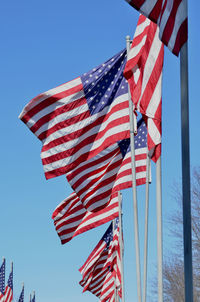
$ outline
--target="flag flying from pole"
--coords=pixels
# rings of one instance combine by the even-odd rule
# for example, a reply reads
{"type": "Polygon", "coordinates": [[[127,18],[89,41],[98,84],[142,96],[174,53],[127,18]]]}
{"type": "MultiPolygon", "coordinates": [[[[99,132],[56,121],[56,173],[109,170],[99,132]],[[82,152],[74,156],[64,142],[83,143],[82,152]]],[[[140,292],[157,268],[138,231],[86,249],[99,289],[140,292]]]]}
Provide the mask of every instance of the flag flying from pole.
{"type": "MultiPolygon", "coordinates": [[[[113,224],[111,223],[109,227],[103,236],[84,264],[79,270],[82,275],[82,279],[79,284],[83,287],[83,292],[87,290],[91,292],[99,298],[103,302],[113,299],[115,289],[117,285],[115,281],[116,281],[116,272],[114,266],[119,264],[115,256],[111,257],[111,252],[116,253],[116,250],[119,251],[118,257],[120,257],[120,249],[115,247],[119,244],[119,238],[117,238],[117,232],[113,231],[113,224]],[[115,243],[112,243],[114,236],[115,243]]],[[[121,276],[122,275],[118,276],[119,280],[121,280],[121,276]]],[[[118,269],[121,275],[120,267],[120,265],[118,269]]],[[[116,228],[119,226],[117,225],[114,227],[116,228]]]]}
{"type": "MultiPolygon", "coordinates": [[[[73,189],[79,197],[85,208],[89,211],[99,211],[108,204],[112,192],[123,189],[128,188],[132,186],[131,169],[130,139],[126,139],[113,144],[101,152],[96,156],[87,161],[82,163],[73,170],[67,174],[67,179],[73,189]]],[[[140,120],[138,123],[138,134],[135,140],[136,168],[136,173],[137,185],[146,183],[146,168],[147,146],[147,129],[144,121],[140,120]]]]}
{"type": "Polygon", "coordinates": [[[3,262],[0,268],[0,301],[3,301],[4,300],[5,284],[5,259],[4,257],[3,262]]]}
{"type": "Polygon", "coordinates": [[[13,298],[13,270],[12,268],[8,279],[8,280],[5,290],[4,298],[4,302],[11,302],[13,298]]]}
{"type": "Polygon", "coordinates": [[[24,287],[23,285],[21,293],[19,297],[18,302],[24,302],[24,287]]]}
{"type": "Polygon", "coordinates": [[[33,292],[33,297],[31,302],[35,302],[35,292],[33,292]]]}
{"type": "Polygon", "coordinates": [[[148,135],[147,140],[148,148],[152,156],[152,159],[156,162],[161,153],[161,120],[162,98],[162,74],[164,51],[164,47],[158,36],[158,26],[152,22],[147,18],[142,15],[140,15],[130,51],[129,52],[125,69],[124,74],[129,83],[132,99],[136,109],[142,114],[147,124],[148,135]]]}
{"type": "Polygon", "coordinates": [[[70,196],[61,202],[54,211],[52,216],[57,233],[60,238],[62,244],[69,242],[73,238],[78,235],[103,224],[118,217],[119,213],[119,209],[118,196],[117,191],[112,195],[109,204],[100,211],[93,213],[86,210],[78,197],[74,191],[70,196]]]}
{"type": "Polygon", "coordinates": [[[73,80],[39,95],[28,103],[24,108],[19,117],[42,142],[42,147],[41,156],[45,174],[47,179],[67,173],[81,163],[91,158],[112,144],[119,140],[130,137],[129,131],[128,86],[127,82],[123,76],[123,72],[126,61],[126,51],[125,49],[101,65],[73,80]]]}
{"type": "Polygon", "coordinates": [[[144,15],[159,26],[159,35],[160,39],[177,57],[183,44],[187,41],[188,36],[187,29],[187,13],[185,4],[185,0],[126,0],[129,4],[138,10],[144,15]]]}

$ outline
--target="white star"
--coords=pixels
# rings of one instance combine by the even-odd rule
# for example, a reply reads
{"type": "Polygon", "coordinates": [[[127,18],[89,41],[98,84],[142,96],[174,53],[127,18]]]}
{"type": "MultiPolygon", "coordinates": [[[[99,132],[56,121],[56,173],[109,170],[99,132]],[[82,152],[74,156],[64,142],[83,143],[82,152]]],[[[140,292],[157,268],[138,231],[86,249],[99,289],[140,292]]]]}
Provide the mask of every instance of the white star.
{"type": "Polygon", "coordinates": [[[97,103],[100,101],[97,99],[96,102],[97,103]]]}
{"type": "Polygon", "coordinates": [[[91,73],[89,76],[90,77],[92,77],[91,73]]]}
{"type": "Polygon", "coordinates": [[[92,85],[94,86],[95,84],[93,81],[92,85]]]}
{"type": "Polygon", "coordinates": [[[108,68],[111,68],[111,65],[108,65],[108,68]]]}
{"type": "Polygon", "coordinates": [[[124,86],[121,86],[121,89],[124,89],[124,86]]]}
{"type": "Polygon", "coordinates": [[[109,87],[108,90],[109,91],[112,89],[109,87]]]}
{"type": "Polygon", "coordinates": [[[90,97],[90,100],[93,100],[93,97],[90,97]]]}
{"type": "Polygon", "coordinates": [[[90,81],[86,80],[86,84],[87,83],[90,81]]]}
{"type": "Polygon", "coordinates": [[[109,95],[105,95],[105,98],[109,97],[107,96],[109,95]]]}
{"type": "Polygon", "coordinates": [[[105,103],[103,100],[102,102],[103,106],[105,103]]]}
{"type": "Polygon", "coordinates": [[[97,72],[101,73],[103,71],[101,69],[97,72]]]}
{"type": "Polygon", "coordinates": [[[112,81],[111,84],[114,84],[114,81],[112,81]]]}
{"type": "Polygon", "coordinates": [[[93,68],[93,71],[96,71],[96,68],[93,68]]]}
{"type": "Polygon", "coordinates": [[[95,109],[95,106],[93,104],[92,108],[95,109]]]}
{"type": "Polygon", "coordinates": [[[88,89],[88,92],[92,91],[90,90],[92,89],[88,89]]]}
{"type": "Polygon", "coordinates": [[[102,86],[102,89],[105,89],[105,86],[102,86]]]}
{"type": "Polygon", "coordinates": [[[96,79],[98,79],[98,76],[95,76],[96,79]]]}
{"type": "Polygon", "coordinates": [[[113,63],[114,59],[114,58],[112,58],[111,60],[113,63]]]}

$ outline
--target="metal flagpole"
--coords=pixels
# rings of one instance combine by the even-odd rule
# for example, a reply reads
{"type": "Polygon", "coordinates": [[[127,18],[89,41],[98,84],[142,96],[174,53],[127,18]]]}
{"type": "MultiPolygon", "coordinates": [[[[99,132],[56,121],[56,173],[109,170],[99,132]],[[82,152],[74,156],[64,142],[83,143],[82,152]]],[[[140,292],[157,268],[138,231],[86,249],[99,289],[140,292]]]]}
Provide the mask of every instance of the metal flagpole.
{"type": "Polygon", "coordinates": [[[30,302],[31,302],[31,293],[30,295],[30,302]]]}
{"type": "MultiPolygon", "coordinates": [[[[117,302],[118,300],[117,295],[116,282],[116,278],[113,277],[114,281],[114,287],[115,285],[114,294],[114,301],[117,302]]],[[[115,224],[116,220],[114,218],[112,221],[112,231],[114,237],[115,224]]]]}
{"type": "MultiPolygon", "coordinates": [[[[181,89],[181,130],[182,152],[182,193],[183,215],[183,227],[184,249],[184,254],[185,294],[185,302],[193,302],[193,285],[192,262],[192,245],[191,222],[191,208],[190,185],[190,158],[189,135],[189,104],[188,81],[188,43],[186,42],[181,49],[180,54],[180,67],[181,89]]],[[[188,11],[187,4],[187,0],[184,0],[185,10],[187,14],[188,11]]]]}
{"type": "Polygon", "coordinates": [[[122,212],[122,195],[120,191],[118,192],[119,208],[119,231],[120,229],[119,238],[120,247],[121,265],[121,280],[122,298],[122,302],[125,302],[125,298],[124,281],[124,251],[123,238],[123,234],[122,217],[123,213],[122,212]]]}
{"type": "Polygon", "coordinates": [[[161,302],[163,301],[163,270],[162,266],[163,262],[162,251],[162,193],[161,174],[161,155],[160,157],[156,163],[156,193],[157,213],[157,266],[158,286],[158,301],[161,302]]]}
{"type": "Polygon", "coordinates": [[[146,183],[145,202],[145,231],[144,250],[144,267],[143,286],[143,297],[142,301],[145,302],[146,302],[146,298],[147,280],[147,266],[148,248],[148,225],[149,207],[149,184],[150,166],[150,160],[148,155],[147,153],[146,170],[146,183]]]}
{"type": "MultiPolygon", "coordinates": [[[[134,218],[134,225],[135,243],[136,263],[137,283],[138,302],[141,302],[141,283],[140,262],[140,258],[139,241],[138,220],[137,198],[136,185],[135,161],[135,155],[134,134],[134,120],[133,105],[130,94],[130,90],[128,87],[129,101],[129,105],[130,125],[130,138],[131,156],[132,176],[132,186],[133,198],[134,218]]],[[[127,56],[130,48],[130,36],[126,36],[126,42],[127,56]]]]}

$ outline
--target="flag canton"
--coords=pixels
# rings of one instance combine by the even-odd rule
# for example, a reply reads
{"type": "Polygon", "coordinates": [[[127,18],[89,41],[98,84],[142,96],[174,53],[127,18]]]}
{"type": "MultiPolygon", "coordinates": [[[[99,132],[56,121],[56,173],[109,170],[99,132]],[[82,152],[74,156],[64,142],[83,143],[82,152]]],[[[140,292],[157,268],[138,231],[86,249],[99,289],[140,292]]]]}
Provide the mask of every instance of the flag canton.
{"type": "Polygon", "coordinates": [[[19,298],[18,302],[24,302],[24,286],[23,288],[19,298]]]}
{"type": "Polygon", "coordinates": [[[135,137],[135,149],[143,148],[147,147],[147,130],[146,125],[143,119],[140,119],[137,124],[137,135],[135,137]]]}
{"type": "Polygon", "coordinates": [[[82,75],[81,80],[83,84],[84,93],[87,100],[88,106],[91,114],[95,114],[99,112],[105,108],[105,107],[110,105],[113,101],[117,97],[128,92],[128,85],[127,81],[123,76],[123,72],[126,62],[126,50],[124,50],[119,53],[101,65],[82,75]]]}
{"type": "Polygon", "coordinates": [[[12,289],[13,291],[13,272],[11,272],[9,276],[8,283],[7,282],[8,287],[12,289]]]}
{"type": "Polygon", "coordinates": [[[5,261],[4,261],[0,269],[0,291],[3,295],[4,294],[5,288],[5,261]]]}
{"type": "MultiPolygon", "coordinates": [[[[147,130],[146,125],[143,119],[140,119],[137,124],[137,135],[136,135],[134,140],[135,142],[135,149],[138,149],[147,147],[147,130]]],[[[120,141],[119,140],[118,145],[119,147],[123,157],[124,158],[126,154],[130,151],[130,139],[125,139],[120,141]]]]}
{"type": "Polygon", "coordinates": [[[111,240],[112,242],[113,236],[112,222],[104,235],[103,234],[102,240],[106,242],[106,246],[105,250],[107,250],[109,247],[111,240]]]}

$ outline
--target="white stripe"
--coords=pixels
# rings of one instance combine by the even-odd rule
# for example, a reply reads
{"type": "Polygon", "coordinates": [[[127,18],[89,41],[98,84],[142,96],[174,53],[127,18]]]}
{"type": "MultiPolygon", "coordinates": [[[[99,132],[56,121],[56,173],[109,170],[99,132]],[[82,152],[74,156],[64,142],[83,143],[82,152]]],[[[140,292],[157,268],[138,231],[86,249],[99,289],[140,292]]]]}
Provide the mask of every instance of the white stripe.
{"type": "Polygon", "coordinates": [[[141,5],[140,10],[144,15],[148,16],[151,12],[156,4],[158,0],[146,0],[142,6],[141,5]]]}
{"type": "Polygon", "coordinates": [[[182,1],[179,6],[176,14],[174,28],[173,26],[173,31],[172,33],[169,41],[168,44],[169,49],[173,50],[173,49],[175,45],[176,40],[179,29],[183,22],[186,20],[187,16],[186,6],[184,5],[183,1],[182,1]]]}
{"type": "Polygon", "coordinates": [[[148,118],[149,117],[155,118],[154,117],[156,112],[161,101],[162,91],[162,71],[159,78],[159,79],[154,90],[150,101],[148,105],[146,110],[148,118]]]}
{"type": "Polygon", "coordinates": [[[162,46],[162,42],[159,40],[158,35],[159,29],[158,26],[151,46],[144,68],[142,85],[141,94],[140,98],[138,102],[138,108],[140,108],[140,105],[141,99],[143,96],[144,91],[147,85],[148,85],[149,79],[152,73],[155,66],[155,63],[158,57],[160,50],[162,46]]]}
{"type": "Polygon", "coordinates": [[[138,25],[137,25],[135,33],[133,39],[141,34],[142,34],[146,27],[148,27],[150,25],[150,21],[147,17],[144,21],[145,22],[143,22],[138,25]]]}
{"type": "MultiPolygon", "coordinates": [[[[79,167],[73,171],[72,172],[73,178],[69,181],[71,186],[78,180],[83,176],[86,175],[91,172],[97,172],[93,175],[89,175],[89,177],[88,181],[93,179],[99,176],[104,173],[104,170],[100,172],[98,172],[99,169],[103,167],[107,166],[107,164],[112,162],[114,157],[115,158],[118,151],[118,147],[117,144],[115,144],[110,147],[107,148],[95,156],[95,159],[96,160],[102,158],[102,162],[87,168],[80,172],[76,175],[74,175],[76,170],[81,166],[77,166],[79,167]],[[115,150],[116,148],[116,152],[112,157],[105,159],[107,160],[103,159],[104,156],[115,150]],[[105,154],[102,154],[103,153],[105,154]]],[[[87,164],[90,164],[91,161],[89,160],[88,159],[87,164]]],[[[94,158],[92,158],[93,162],[94,160],[93,160],[94,158]]],[[[117,159],[119,157],[118,155],[117,159]]],[[[85,161],[84,164],[85,166],[85,161]]],[[[78,190],[78,187],[77,188],[78,190]]]]}
{"type": "MultiPolygon", "coordinates": [[[[162,40],[162,37],[165,27],[167,23],[173,7],[173,2],[174,1],[170,0],[171,1],[167,0],[167,3],[164,11],[162,15],[162,18],[160,20],[160,24],[158,24],[160,29],[159,35],[162,40]]],[[[163,0],[163,4],[164,2],[166,0],[163,0]]]]}
{"type": "MultiPolygon", "coordinates": [[[[49,164],[44,165],[44,171],[46,172],[51,171],[58,168],[63,167],[70,164],[71,163],[75,160],[79,158],[82,154],[87,153],[90,151],[94,151],[100,147],[106,139],[112,136],[112,135],[119,134],[122,130],[125,131],[130,129],[130,127],[129,123],[124,124],[117,126],[114,127],[108,130],[102,138],[98,140],[94,141],[94,143],[89,144],[80,149],[80,150],[71,156],[68,157],[57,161],[55,161],[49,164]]],[[[65,143],[49,150],[41,153],[41,158],[47,158],[52,155],[55,154],[68,150],[70,146],[68,145],[72,143],[65,143]]],[[[112,115],[111,118],[113,117],[112,115]]]]}
{"type": "Polygon", "coordinates": [[[23,110],[19,116],[20,119],[29,111],[36,106],[46,99],[56,94],[75,87],[81,84],[81,78],[79,77],[77,78],[59,86],[55,88],[51,89],[46,92],[40,94],[34,98],[25,106],[23,110]]]}
{"type": "Polygon", "coordinates": [[[136,45],[138,46],[134,46],[134,47],[130,49],[128,56],[128,60],[127,58],[128,61],[136,57],[140,52],[142,48],[145,44],[147,37],[147,35],[145,35],[139,44],[136,45]]]}
{"type": "MultiPolygon", "coordinates": [[[[64,128],[60,129],[56,131],[50,135],[44,140],[43,141],[44,146],[48,144],[50,142],[61,137],[70,133],[72,133],[77,130],[79,130],[92,123],[96,120],[97,116],[100,117],[110,113],[113,109],[114,107],[127,101],[128,100],[128,96],[129,95],[125,94],[123,96],[116,99],[110,106],[109,110],[108,111],[108,106],[106,107],[101,111],[97,114],[91,115],[90,117],[86,118],[83,120],[64,128]]],[[[126,116],[127,114],[127,108],[123,108],[123,109],[113,113],[109,119],[109,120],[103,123],[102,125],[104,130],[107,124],[111,120],[112,120],[113,115],[119,114],[120,111],[120,116],[126,116]]],[[[97,127],[101,127],[99,125],[90,130],[92,131],[97,131],[97,127]]],[[[78,109],[77,113],[80,113],[79,109],[82,109],[85,113],[85,109],[83,105],[83,109],[82,107],[78,109]]],[[[72,142],[76,143],[77,139],[76,140],[72,140],[72,142]]],[[[65,113],[67,118],[68,114],[69,113],[65,113]]],[[[81,137],[81,141],[83,138],[85,137],[81,137]]],[[[86,134],[87,138],[88,134],[86,134]]]]}
{"type": "Polygon", "coordinates": [[[148,129],[149,135],[153,141],[156,146],[157,144],[161,143],[161,137],[160,133],[157,128],[155,124],[154,123],[153,119],[149,118],[148,121],[148,129]]]}

